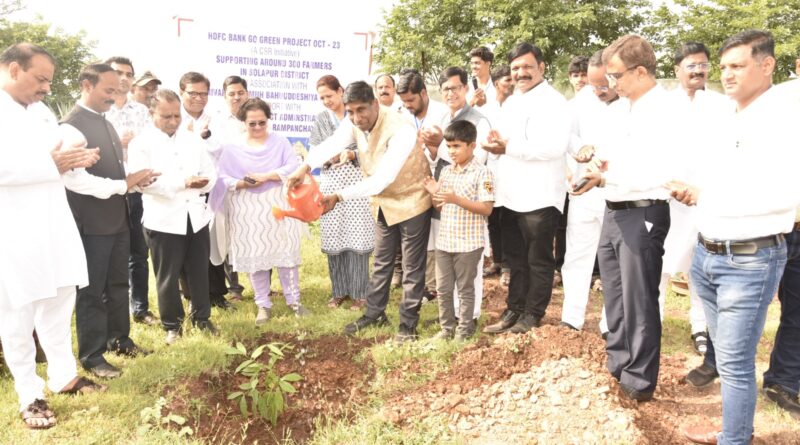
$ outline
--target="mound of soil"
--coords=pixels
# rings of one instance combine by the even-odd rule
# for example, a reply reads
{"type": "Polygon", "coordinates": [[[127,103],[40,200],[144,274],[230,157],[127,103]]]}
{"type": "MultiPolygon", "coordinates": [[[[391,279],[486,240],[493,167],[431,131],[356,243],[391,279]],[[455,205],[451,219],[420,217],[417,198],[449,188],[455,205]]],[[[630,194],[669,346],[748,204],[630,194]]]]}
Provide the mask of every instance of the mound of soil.
{"type": "MultiPolygon", "coordinates": [[[[231,373],[239,363],[232,364],[230,371],[216,374],[205,374],[186,382],[185,387],[168,390],[167,398],[170,402],[169,411],[188,417],[187,425],[193,428],[195,438],[211,443],[244,443],[279,444],[289,437],[299,444],[307,441],[313,433],[315,418],[345,419],[365,398],[369,384],[375,373],[370,360],[357,360],[357,356],[373,344],[374,340],[330,336],[299,340],[291,336],[267,333],[252,345],[256,346],[272,342],[291,343],[295,347],[276,366],[279,375],[295,372],[299,373],[304,379],[294,385],[298,392],[287,396],[287,409],[279,418],[275,426],[259,418],[243,418],[237,404],[227,399],[228,394],[238,390],[239,385],[248,379],[231,373]],[[203,409],[193,410],[192,398],[202,397],[203,409]]],[[[264,353],[259,360],[268,361],[268,354],[264,353]]]]}

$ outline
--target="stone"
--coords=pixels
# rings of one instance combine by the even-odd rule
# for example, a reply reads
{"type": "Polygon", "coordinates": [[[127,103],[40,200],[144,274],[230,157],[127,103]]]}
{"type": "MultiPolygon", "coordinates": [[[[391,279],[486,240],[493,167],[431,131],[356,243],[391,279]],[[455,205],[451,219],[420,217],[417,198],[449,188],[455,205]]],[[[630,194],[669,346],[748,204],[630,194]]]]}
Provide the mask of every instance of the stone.
{"type": "Polygon", "coordinates": [[[581,410],[585,410],[589,408],[590,404],[590,402],[588,398],[582,398],[579,402],[579,407],[581,410]]]}

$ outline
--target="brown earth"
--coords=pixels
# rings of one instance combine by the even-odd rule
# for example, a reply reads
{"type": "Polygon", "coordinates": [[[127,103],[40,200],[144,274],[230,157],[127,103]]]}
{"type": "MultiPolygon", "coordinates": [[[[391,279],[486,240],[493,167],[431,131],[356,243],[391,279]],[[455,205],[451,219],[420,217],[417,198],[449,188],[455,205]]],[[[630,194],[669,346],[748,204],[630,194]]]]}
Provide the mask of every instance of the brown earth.
{"type": "MultiPolygon", "coordinates": [[[[373,341],[354,338],[327,336],[311,339],[298,339],[292,336],[267,333],[259,341],[253,342],[254,346],[274,342],[289,342],[295,347],[276,366],[276,372],[281,375],[297,371],[304,379],[294,384],[297,392],[287,396],[287,409],[280,417],[274,427],[267,421],[251,417],[243,418],[237,404],[226,399],[228,394],[238,390],[238,386],[248,379],[231,373],[240,361],[233,363],[229,371],[215,374],[205,374],[187,381],[183,387],[169,389],[167,398],[170,402],[169,412],[184,414],[189,420],[187,424],[193,428],[195,438],[210,443],[244,443],[277,444],[290,437],[297,443],[305,443],[313,433],[316,419],[346,419],[365,398],[370,382],[376,374],[369,360],[358,360],[357,356],[375,343],[373,341]],[[192,410],[193,398],[202,397],[202,404],[208,409],[192,410]]],[[[269,355],[265,352],[259,360],[267,361],[269,355]]]]}
{"type": "MultiPolygon", "coordinates": [[[[400,426],[416,416],[439,414],[448,417],[450,428],[474,444],[575,443],[635,443],[661,445],[686,443],[681,434],[681,427],[699,422],[710,421],[720,423],[721,405],[718,383],[705,390],[696,390],[682,380],[689,369],[700,364],[700,357],[681,354],[662,355],[660,374],[654,401],[640,404],[626,399],[605,369],[604,343],[598,332],[601,296],[593,291],[584,331],[576,332],[559,326],[562,296],[561,288],[555,290],[542,327],[526,335],[481,336],[475,343],[466,346],[452,359],[450,367],[425,384],[389,397],[383,409],[386,418],[400,426]]],[[[225,398],[244,380],[229,373],[207,374],[187,382],[185,389],[172,391],[171,413],[188,414],[196,438],[212,443],[278,443],[287,436],[302,444],[313,435],[314,418],[346,419],[366,396],[375,372],[368,358],[356,360],[357,355],[377,341],[332,336],[303,340],[273,334],[264,336],[257,344],[275,341],[288,341],[295,345],[295,355],[284,360],[279,367],[280,374],[297,371],[304,376],[297,393],[289,397],[289,408],[274,428],[266,422],[242,418],[237,407],[225,398]],[[210,409],[192,411],[191,395],[204,395],[203,403],[210,409]]],[[[800,438],[797,430],[760,413],[764,402],[760,399],[756,417],[756,444],[799,444],[800,438]]],[[[487,279],[483,306],[487,324],[495,321],[505,307],[505,289],[494,279],[487,279]]],[[[400,372],[393,372],[386,376],[385,387],[401,382],[405,374],[424,364],[411,363],[400,372]]]]}

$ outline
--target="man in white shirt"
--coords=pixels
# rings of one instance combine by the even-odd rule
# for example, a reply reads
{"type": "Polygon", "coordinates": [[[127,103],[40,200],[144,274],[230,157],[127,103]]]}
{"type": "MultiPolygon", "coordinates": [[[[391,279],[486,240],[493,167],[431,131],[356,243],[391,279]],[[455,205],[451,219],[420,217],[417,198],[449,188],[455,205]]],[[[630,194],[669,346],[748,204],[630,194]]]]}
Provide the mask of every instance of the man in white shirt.
{"type": "MultiPolygon", "coordinates": [[[[504,265],[502,242],[501,216],[504,211],[502,205],[495,201],[492,213],[487,219],[487,223],[492,255],[492,264],[484,269],[482,275],[485,277],[500,274],[500,284],[507,286],[510,279],[510,270],[504,265]]],[[[509,65],[500,65],[493,70],[491,76],[496,100],[481,107],[480,112],[497,127],[501,126],[502,113],[501,106],[514,92],[514,86],[509,65]]],[[[492,173],[495,180],[498,176],[497,166],[499,155],[488,154],[486,164],[492,173]]]]}
{"type": "Polygon", "coordinates": [[[472,80],[469,84],[469,90],[467,93],[467,101],[471,107],[481,108],[496,101],[496,94],[493,80],[491,75],[494,56],[493,52],[483,45],[470,51],[469,55],[472,80]]]}
{"type": "Polygon", "coordinates": [[[693,184],[675,181],[669,184],[674,197],[684,203],[697,205],[696,219],[699,235],[691,270],[691,290],[702,298],[710,335],[715,347],[717,370],[720,374],[722,402],[722,428],[701,424],[684,430],[685,437],[694,443],[745,444],[752,441],[757,390],[755,357],[766,319],[767,311],[781,280],[787,260],[787,246],[784,234],[793,232],[800,196],[796,184],[796,168],[800,161],[800,145],[796,136],[796,119],[800,111],[799,103],[772,86],[772,76],[775,69],[774,40],[767,31],[747,30],[728,38],[720,49],[721,81],[726,94],[735,101],[735,107],[719,117],[718,132],[702,141],[708,148],[699,157],[693,184]]]}
{"type": "Polygon", "coordinates": [[[417,339],[417,326],[424,287],[427,242],[430,228],[431,199],[423,184],[430,173],[413,125],[401,115],[379,104],[368,84],[362,81],[349,84],[344,93],[345,107],[350,120],[342,123],[332,135],[310,152],[305,161],[287,180],[287,187],[291,188],[302,182],[306,173],[319,166],[351,144],[358,143],[359,161],[364,176],[363,180],[323,199],[324,206],[329,209],[343,200],[369,196],[376,227],[373,274],[370,280],[366,311],[362,317],[345,327],[345,333],[351,335],[370,326],[388,324],[385,309],[389,299],[389,291],[396,252],[399,245],[402,251],[404,293],[400,305],[400,325],[395,340],[401,343],[417,339]]]}
{"type": "MultiPolygon", "coordinates": [[[[787,247],[787,263],[779,286],[778,297],[781,304],[781,316],[770,358],[770,365],[763,377],[763,387],[765,395],[783,409],[787,411],[795,418],[800,418],[800,401],[797,396],[800,391],[800,208],[795,218],[794,230],[786,235],[787,247]]],[[[800,79],[797,78],[774,86],[775,92],[794,102],[796,109],[800,104],[800,79]]],[[[800,73],[800,59],[798,59],[798,73],[800,73]]]]}
{"type": "MultiPolygon", "coordinates": [[[[218,158],[224,145],[241,143],[246,134],[245,123],[237,117],[241,106],[249,97],[246,80],[238,76],[234,75],[226,78],[223,82],[223,89],[224,100],[227,108],[220,110],[211,120],[209,127],[214,135],[213,141],[216,145],[209,144],[208,149],[215,162],[218,158]]],[[[209,227],[211,238],[211,263],[209,270],[210,290],[216,302],[225,305],[224,294],[229,293],[231,301],[241,301],[244,289],[239,282],[238,273],[233,270],[226,258],[220,258],[219,250],[216,246],[223,240],[227,238],[224,214],[217,214],[209,227]],[[227,278],[229,286],[224,283],[227,278]]]]}
{"type": "Polygon", "coordinates": [[[598,255],[604,291],[604,302],[609,331],[607,338],[607,368],[618,381],[624,394],[633,400],[644,401],[651,400],[658,380],[661,337],[661,323],[658,304],[658,285],[662,267],[663,244],[670,225],[668,204],[669,192],[663,186],[675,173],[675,163],[682,158],[674,143],[673,114],[670,96],[655,82],[656,57],[650,44],[638,35],[627,35],[618,39],[603,51],[603,60],[610,86],[631,102],[627,112],[619,114],[611,130],[615,137],[604,146],[599,147],[594,164],[599,170],[585,175],[590,181],[578,194],[598,185],[605,185],[606,210],[598,250],[598,255]]]}
{"type": "MultiPolygon", "coordinates": [[[[583,327],[595,261],[602,229],[605,210],[605,202],[602,190],[594,189],[580,196],[570,196],[570,208],[567,221],[565,258],[562,270],[564,293],[564,301],[562,311],[562,325],[580,331],[583,327]]],[[[574,118],[568,156],[573,157],[575,161],[570,188],[581,182],[582,174],[595,152],[595,147],[604,145],[609,137],[618,114],[624,112],[628,99],[621,99],[614,89],[609,87],[601,50],[595,53],[587,62],[587,89],[571,102],[573,106],[574,118]],[[591,92],[590,96],[585,92],[591,92]]],[[[605,335],[608,330],[604,310],[600,325],[601,334],[605,335]]]]}
{"type": "Polygon", "coordinates": [[[199,328],[213,333],[217,332],[210,319],[208,264],[209,252],[209,240],[208,225],[213,215],[206,202],[205,196],[215,183],[216,172],[205,144],[195,133],[179,128],[181,119],[180,98],[170,90],[163,89],[158,91],[151,102],[151,112],[154,124],[132,141],[129,160],[131,168],[153,169],[163,173],[159,181],[143,188],[144,217],[143,221],[147,241],[152,253],[153,266],[157,282],[159,308],[162,324],[167,333],[166,343],[172,344],[181,336],[184,313],[178,288],[179,278],[184,271],[192,298],[192,322],[199,328]]]}
{"type": "MultiPolygon", "coordinates": [[[[209,78],[198,72],[187,72],[179,80],[180,95],[182,103],[180,110],[182,115],[180,128],[195,133],[207,142],[207,148],[215,158],[219,156],[218,151],[220,144],[224,138],[225,134],[217,134],[213,130],[211,114],[207,109],[210,86],[209,78]]],[[[223,279],[221,284],[218,279],[210,281],[210,297],[212,306],[225,310],[233,306],[224,298],[228,291],[223,279]]],[[[191,300],[191,293],[188,288],[188,284],[183,280],[181,285],[185,296],[191,300]]],[[[212,268],[216,267],[209,260],[208,267],[212,268]]],[[[217,278],[218,273],[213,276],[217,278]]]]}
{"type": "Polygon", "coordinates": [[[570,131],[570,119],[566,99],[544,80],[545,66],[541,49],[528,43],[520,43],[510,53],[507,60],[518,91],[504,103],[500,130],[492,130],[482,147],[490,153],[499,156],[495,201],[507,208],[502,217],[503,231],[503,253],[511,275],[506,309],[499,322],[484,329],[489,333],[511,332],[522,333],[539,326],[550,301],[555,265],[553,253],[553,239],[566,192],[566,170],[565,157],[570,131]]]}
{"type": "Polygon", "coordinates": [[[380,105],[388,107],[397,112],[402,112],[403,106],[397,102],[396,89],[396,83],[393,77],[389,74],[380,74],[375,82],[375,92],[380,105]]]}
{"type": "MultiPolygon", "coordinates": [[[[433,127],[441,125],[442,120],[449,114],[449,109],[443,104],[429,97],[423,77],[415,70],[408,70],[401,73],[398,83],[397,93],[403,104],[407,116],[412,119],[417,130],[418,140],[423,145],[427,143],[435,144],[433,136],[436,132],[433,127]]],[[[430,236],[428,243],[428,251],[425,278],[425,298],[431,301],[436,295],[435,264],[435,257],[433,253],[435,245],[434,227],[438,224],[438,214],[434,211],[432,216],[430,236]]],[[[431,175],[435,174],[435,162],[431,167],[431,175]]]]}
{"type": "Polygon", "coordinates": [[[61,144],[54,115],[40,102],[49,92],[55,69],[55,59],[43,48],[27,43],[20,43],[7,48],[0,56],[0,132],[4,141],[0,146],[0,207],[7,209],[25,209],[23,217],[0,217],[0,243],[4,247],[0,259],[0,339],[3,345],[3,357],[13,377],[23,421],[29,429],[43,429],[55,426],[56,418],[46,403],[44,392],[45,383],[36,373],[34,329],[47,356],[48,386],[52,392],[84,393],[104,388],[77,375],[76,361],[72,351],[71,321],[77,287],[89,284],[83,247],[65,196],[60,174],[71,169],[90,167],[99,159],[97,151],[61,144]]]}
{"type": "MultiPolygon", "coordinates": [[[[709,68],[709,50],[700,42],[686,42],[677,49],[674,56],[675,72],[679,84],[672,93],[677,103],[675,114],[675,122],[682,121],[686,139],[693,140],[706,137],[703,133],[715,131],[706,124],[713,121],[713,117],[729,111],[732,105],[730,99],[705,87],[709,68]]],[[[670,201],[670,230],[665,241],[663,267],[659,288],[660,311],[663,319],[664,304],[669,281],[677,273],[688,274],[694,249],[697,244],[697,230],[694,215],[694,208],[688,207],[676,201],[670,201]]],[[[696,293],[690,292],[690,307],[689,314],[691,338],[696,351],[705,357],[703,364],[688,374],[686,380],[692,386],[703,387],[713,382],[718,375],[715,368],[714,349],[709,340],[702,302],[696,293]]],[[[684,179],[691,182],[684,173],[684,179]]],[[[698,150],[705,149],[701,145],[698,150]]]]}
{"type": "MultiPolygon", "coordinates": [[[[130,290],[130,307],[134,321],[149,325],[153,325],[158,322],[149,310],[149,279],[148,252],[141,223],[142,215],[142,197],[140,192],[130,192],[128,198],[131,225],[130,254],[128,263],[130,290]]],[[[106,114],[106,118],[114,127],[120,137],[123,149],[123,156],[126,160],[129,141],[152,123],[147,107],[128,98],[134,76],[134,69],[130,59],[123,57],[111,57],[104,62],[112,67],[120,77],[120,86],[115,98],[115,103],[106,114]]]]}

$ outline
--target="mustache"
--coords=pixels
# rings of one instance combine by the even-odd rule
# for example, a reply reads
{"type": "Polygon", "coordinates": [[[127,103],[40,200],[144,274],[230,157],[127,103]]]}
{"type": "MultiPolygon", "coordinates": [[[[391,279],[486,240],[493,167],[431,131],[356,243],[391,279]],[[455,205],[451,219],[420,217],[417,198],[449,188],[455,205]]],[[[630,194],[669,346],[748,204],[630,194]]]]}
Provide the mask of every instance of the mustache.
{"type": "Polygon", "coordinates": [[[532,80],[532,77],[528,75],[520,75],[522,76],[518,76],[517,78],[518,82],[520,80],[532,80]]]}
{"type": "Polygon", "coordinates": [[[691,73],[690,75],[690,79],[701,78],[705,78],[705,73],[691,73]]]}
{"type": "Polygon", "coordinates": [[[386,92],[381,92],[380,95],[381,97],[386,96],[390,96],[390,94],[386,92]]]}
{"type": "Polygon", "coordinates": [[[104,101],[104,104],[109,105],[114,105],[115,103],[116,102],[112,99],[104,101]]]}

